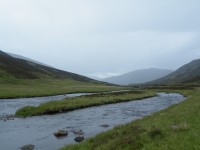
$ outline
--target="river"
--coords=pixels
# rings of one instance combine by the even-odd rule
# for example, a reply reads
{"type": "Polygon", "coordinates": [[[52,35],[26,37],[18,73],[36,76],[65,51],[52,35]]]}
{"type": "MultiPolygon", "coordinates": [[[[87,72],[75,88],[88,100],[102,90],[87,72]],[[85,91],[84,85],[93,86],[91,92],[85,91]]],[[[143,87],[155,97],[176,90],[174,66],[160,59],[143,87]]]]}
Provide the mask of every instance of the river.
{"type": "MultiPolygon", "coordinates": [[[[185,99],[182,95],[174,93],[158,93],[158,96],[141,100],[137,100],[128,102],[113,104],[105,105],[101,106],[82,109],[60,114],[52,115],[46,115],[27,118],[18,118],[11,120],[6,121],[0,120],[0,149],[5,150],[17,150],[24,145],[31,144],[35,145],[35,150],[55,150],[60,148],[66,144],[70,144],[77,143],[73,140],[76,136],[72,131],[75,129],[79,129],[83,130],[85,139],[91,137],[101,132],[109,130],[118,125],[127,123],[139,118],[146,116],[175,104],[179,103],[185,99]],[[52,134],[59,129],[66,129],[69,131],[69,135],[63,138],[58,139],[52,134]],[[103,123],[109,126],[107,127],[102,127],[103,123]]],[[[39,105],[40,102],[49,101],[43,97],[43,100],[35,98],[4,100],[0,100],[0,114],[11,114],[15,112],[19,108],[26,105],[39,105]]],[[[87,93],[81,93],[76,95],[62,95],[68,97],[84,95],[87,93]]],[[[58,98],[58,96],[55,96],[56,100],[58,100],[63,97],[58,98]]]]}

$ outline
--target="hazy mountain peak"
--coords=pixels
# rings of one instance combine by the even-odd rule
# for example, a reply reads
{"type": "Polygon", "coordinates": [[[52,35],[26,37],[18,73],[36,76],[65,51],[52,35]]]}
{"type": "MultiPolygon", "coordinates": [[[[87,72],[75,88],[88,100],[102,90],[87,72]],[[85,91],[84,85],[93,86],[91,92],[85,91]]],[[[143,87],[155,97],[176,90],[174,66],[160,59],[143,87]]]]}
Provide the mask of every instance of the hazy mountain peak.
{"type": "Polygon", "coordinates": [[[150,68],[146,69],[142,69],[133,71],[119,76],[115,76],[103,79],[103,81],[105,81],[111,83],[122,85],[134,84],[143,83],[157,79],[165,76],[172,72],[172,70],[163,69],[153,68],[150,68]]]}

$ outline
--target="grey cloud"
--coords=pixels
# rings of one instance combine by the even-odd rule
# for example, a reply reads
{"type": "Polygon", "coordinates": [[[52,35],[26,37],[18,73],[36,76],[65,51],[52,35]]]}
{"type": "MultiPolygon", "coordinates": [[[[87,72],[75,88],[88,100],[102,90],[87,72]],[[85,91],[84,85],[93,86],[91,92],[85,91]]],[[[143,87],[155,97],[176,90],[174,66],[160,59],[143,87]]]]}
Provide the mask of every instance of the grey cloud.
{"type": "Polygon", "coordinates": [[[84,1],[80,0],[22,0],[14,1],[0,0],[0,49],[13,53],[20,54],[45,63],[58,68],[82,74],[92,74],[98,76],[100,75],[105,76],[114,73],[123,73],[138,69],[156,67],[170,69],[175,69],[191,60],[199,57],[200,39],[200,0],[169,0],[165,1],[155,0],[103,0],[99,1],[89,0],[84,1]]]}

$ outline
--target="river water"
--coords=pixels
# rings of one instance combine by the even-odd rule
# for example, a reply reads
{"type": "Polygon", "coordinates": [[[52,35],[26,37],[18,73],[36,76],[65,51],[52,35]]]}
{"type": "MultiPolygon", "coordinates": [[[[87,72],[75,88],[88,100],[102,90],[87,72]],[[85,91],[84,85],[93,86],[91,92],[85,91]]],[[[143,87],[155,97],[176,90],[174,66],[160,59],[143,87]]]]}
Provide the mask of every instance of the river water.
{"type": "MultiPolygon", "coordinates": [[[[173,93],[159,93],[158,96],[141,100],[137,100],[128,102],[120,103],[88,108],[73,111],[61,114],[53,115],[49,115],[39,116],[28,118],[17,118],[13,120],[4,121],[0,119],[0,150],[19,150],[23,146],[29,144],[35,145],[35,150],[56,150],[60,148],[66,144],[70,144],[77,143],[73,140],[76,136],[72,131],[75,129],[79,129],[83,130],[85,139],[91,137],[101,132],[109,130],[118,125],[127,123],[139,118],[146,116],[175,104],[179,103],[185,99],[182,95],[173,93]],[[69,135],[63,138],[58,139],[52,134],[59,129],[66,129],[69,131],[69,135]],[[107,128],[100,126],[104,124],[109,125],[107,128]]],[[[14,100],[7,100],[0,101],[0,114],[4,113],[9,114],[13,113],[17,108],[27,105],[31,105],[27,101],[15,102],[19,100],[12,99],[14,100]],[[16,103],[21,105],[15,105],[16,103]]],[[[38,100],[38,103],[35,102],[33,105],[37,105],[42,102],[38,100]]],[[[67,95],[70,96],[76,96],[74,95],[67,95]]],[[[83,95],[83,93],[79,95],[83,95]]],[[[32,103],[32,99],[30,103],[32,103]]]]}
{"type": "Polygon", "coordinates": [[[25,106],[38,106],[42,103],[48,102],[51,101],[56,101],[61,100],[65,98],[74,97],[85,95],[89,95],[93,93],[76,93],[74,94],[67,94],[52,96],[40,97],[24,98],[8,99],[0,99],[0,116],[4,114],[13,114],[17,111],[16,110],[25,106]]]}

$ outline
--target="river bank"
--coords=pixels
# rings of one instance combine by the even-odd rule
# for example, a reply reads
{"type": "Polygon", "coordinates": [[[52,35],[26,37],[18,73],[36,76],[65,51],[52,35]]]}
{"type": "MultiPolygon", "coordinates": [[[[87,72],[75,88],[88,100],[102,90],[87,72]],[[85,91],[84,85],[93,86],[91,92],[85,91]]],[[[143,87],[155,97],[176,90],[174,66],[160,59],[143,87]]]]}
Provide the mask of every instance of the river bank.
{"type": "Polygon", "coordinates": [[[107,132],[99,134],[95,137],[91,138],[80,144],[70,145],[61,149],[63,150],[69,150],[86,149],[91,150],[93,149],[98,150],[103,149],[107,150],[112,149],[128,149],[132,150],[136,149],[138,150],[142,149],[155,150],[184,149],[188,149],[192,150],[199,149],[199,144],[200,136],[199,138],[200,130],[200,108],[200,89],[195,89],[193,90],[165,90],[163,91],[177,92],[187,96],[188,98],[184,101],[177,105],[174,105],[164,110],[157,112],[150,116],[145,117],[141,119],[136,120],[128,124],[119,126],[107,132]]]}

